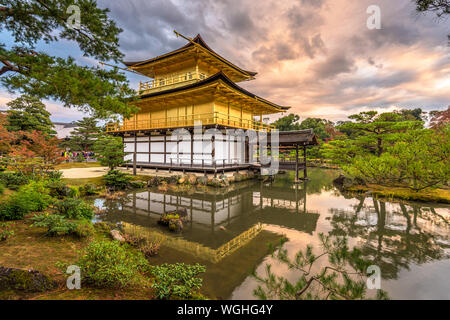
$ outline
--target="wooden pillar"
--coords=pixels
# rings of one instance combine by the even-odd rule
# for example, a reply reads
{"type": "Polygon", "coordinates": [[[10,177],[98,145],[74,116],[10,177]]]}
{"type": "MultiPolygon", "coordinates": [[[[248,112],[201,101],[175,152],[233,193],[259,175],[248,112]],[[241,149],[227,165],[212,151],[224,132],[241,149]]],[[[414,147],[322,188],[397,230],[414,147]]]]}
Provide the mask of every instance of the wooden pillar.
{"type": "Polygon", "coordinates": [[[305,144],[303,147],[304,155],[304,176],[303,174],[304,179],[307,179],[307,162],[306,164],[307,160],[306,153],[307,148],[305,144]]]}
{"type": "MultiPolygon", "coordinates": [[[[212,163],[211,164],[215,169],[216,167],[216,160],[215,143],[215,136],[214,134],[211,138],[212,149],[211,156],[212,163]]],[[[216,176],[216,171],[215,174],[216,176]]]]}
{"type": "Polygon", "coordinates": [[[167,156],[166,152],[167,136],[167,130],[164,134],[164,164],[166,164],[166,157],[167,159],[166,155],[167,156]]]}
{"type": "Polygon", "coordinates": [[[133,161],[133,175],[136,176],[137,174],[137,137],[135,133],[134,140],[134,144],[133,161]]]}
{"type": "Polygon", "coordinates": [[[296,149],[295,166],[295,182],[297,183],[299,179],[298,170],[299,169],[298,166],[298,145],[296,145],[296,149]]]}
{"type": "Polygon", "coordinates": [[[194,151],[194,134],[192,130],[191,135],[191,157],[190,155],[191,161],[191,167],[193,167],[193,163],[194,151]]]}

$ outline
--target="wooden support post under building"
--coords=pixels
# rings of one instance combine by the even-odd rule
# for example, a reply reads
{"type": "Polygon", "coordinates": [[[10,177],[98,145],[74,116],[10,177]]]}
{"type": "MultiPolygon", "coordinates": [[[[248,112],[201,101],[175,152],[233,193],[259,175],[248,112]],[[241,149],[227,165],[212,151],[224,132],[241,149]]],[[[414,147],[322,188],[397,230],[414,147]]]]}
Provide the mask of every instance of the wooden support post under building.
{"type": "Polygon", "coordinates": [[[137,166],[136,168],[137,162],[137,138],[135,134],[134,139],[134,144],[133,161],[133,175],[136,176],[137,174],[137,166]]]}
{"type": "Polygon", "coordinates": [[[305,144],[303,147],[304,155],[304,173],[303,178],[306,179],[307,179],[307,159],[306,152],[307,148],[305,144]]]}
{"type": "Polygon", "coordinates": [[[296,150],[295,167],[295,183],[296,183],[299,181],[298,168],[299,170],[298,165],[298,145],[296,145],[296,150]]]}

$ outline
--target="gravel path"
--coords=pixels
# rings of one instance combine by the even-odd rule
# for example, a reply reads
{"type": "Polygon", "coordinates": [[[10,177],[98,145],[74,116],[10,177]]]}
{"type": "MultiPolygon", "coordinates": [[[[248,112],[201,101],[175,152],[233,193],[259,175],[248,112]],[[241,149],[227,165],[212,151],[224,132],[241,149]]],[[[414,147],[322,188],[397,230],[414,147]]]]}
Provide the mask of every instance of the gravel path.
{"type": "Polygon", "coordinates": [[[88,178],[93,178],[102,176],[106,174],[108,170],[108,167],[94,167],[90,168],[77,168],[65,169],[59,170],[63,172],[63,178],[71,179],[88,178]]]}

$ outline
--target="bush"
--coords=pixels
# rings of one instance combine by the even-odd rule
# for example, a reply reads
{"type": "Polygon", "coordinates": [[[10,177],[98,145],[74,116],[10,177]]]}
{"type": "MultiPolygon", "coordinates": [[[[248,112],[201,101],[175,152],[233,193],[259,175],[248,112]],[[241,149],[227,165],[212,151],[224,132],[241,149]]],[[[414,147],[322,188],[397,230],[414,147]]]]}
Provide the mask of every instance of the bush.
{"type": "Polygon", "coordinates": [[[99,193],[98,190],[97,186],[93,184],[85,184],[84,186],[80,187],[80,191],[82,195],[88,196],[92,195],[96,195],[99,193]]]}
{"type": "Polygon", "coordinates": [[[11,225],[11,223],[0,223],[0,242],[3,241],[7,240],[10,236],[14,235],[14,233],[11,229],[10,231],[11,225]]]}
{"type": "Polygon", "coordinates": [[[93,225],[90,221],[82,220],[84,221],[79,221],[76,223],[77,225],[76,229],[73,232],[73,234],[79,238],[86,238],[91,237],[95,234],[95,230],[93,225]]]}
{"type": "Polygon", "coordinates": [[[87,284],[102,288],[123,288],[132,285],[142,283],[143,279],[142,273],[147,271],[149,267],[148,262],[140,252],[135,252],[130,250],[116,241],[100,241],[90,243],[86,249],[85,253],[75,264],[80,266],[83,277],[83,281],[87,284]]]}
{"type": "Polygon", "coordinates": [[[42,182],[33,182],[25,186],[21,187],[17,193],[10,197],[8,201],[0,204],[0,220],[19,220],[24,218],[27,213],[34,212],[40,212],[44,210],[49,206],[51,197],[47,194],[48,190],[44,186],[42,182]]]}
{"type": "Polygon", "coordinates": [[[132,179],[132,176],[118,170],[110,170],[103,178],[105,182],[106,186],[111,187],[117,190],[122,190],[127,188],[129,184],[132,179]]]}
{"type": "Polygon", "coordinates": [[[2,195],[4,193],[5,187],[4,185],[0,183],[0,195],[2,195]]]}
{"type": "Polygon", "coordinates": [[[177,263],[175,264],[165,264],[158,266],[151,267],[151,273],[156,277],[156,281],[152,284],[152,288],[156,289],[156,294],[159,299],[168,299],[173,297],[177,297],[183,299],[188,299],[193,297],[201,287],[203,280],[195,276],[206,271],[206,267],[198,264],[194,265],[186,265],[183,263],[177,263]]]}
{"type": "Polygon", "coordinates": [[[50,180],[46,182],[46,186],[49,190],[49,194],[53,197],[55,197],[61,199],[68,196],[70,193],[70,188],[63,182],[59,180],[50,180]]]}
{"type": "Polygon", "coordinates": [[[25,176],[21,174],[14,172],[0,172],[0,182],[8,188],[12,190],[18,190],[21,186],[26,185],[29,181],[29,179],[25,176]]]}
{"type": "Polygon", "coordinates": [[[77,224],[73,222],[67,221],[63,216],[57,215],[40,214],[33,217],[32,220],[34,222],[31,227],[40,227],[47,228],[46,236],[61,236],[68,235],[74,233],[77,228],[77,224]]]}
{"type": "Polygon", "coordinates": [[[105,222],[103,221],[99,221],[94,224],[94,228],[99,232],[103,233],[110,234],[111,230],[113,230],[115,227],[116,226],[112,223],[105,222]]]}
{"type": "Polygon", "coordinates": [[[80,199],[71,198],[67,198],[56,203],[56,207],[59,214],[69,219],[92,219],[94,216],[94,211],[93,207],[88,204],[80,199]]]}
{"type": "Polygon", "coordinates": [[[81,195],[81,190],[80,192],[81,187],[75,186],[69,186],[69,188],[68,197],[75,198],[79,198],[81,195]]]}
{"type": "Polygon", "coordinates": [[[50,180],[56,181],[60,181],[62,177],[63,173],[64,172],[55,170],[53,171],[48,171],[46,174],[46,178],[50,180]]]}

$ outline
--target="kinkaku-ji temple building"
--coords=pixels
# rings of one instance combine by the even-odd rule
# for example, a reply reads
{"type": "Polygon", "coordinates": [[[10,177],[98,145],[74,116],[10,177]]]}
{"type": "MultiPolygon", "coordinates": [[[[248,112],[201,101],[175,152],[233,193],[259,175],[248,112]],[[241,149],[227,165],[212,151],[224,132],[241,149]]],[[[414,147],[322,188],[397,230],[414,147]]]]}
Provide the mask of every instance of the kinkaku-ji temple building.
{"type": "MultiPolygon", "coordinates": [[[[207,45],[200,35],[192,39],[184,37],[188,42],[185,46],[157,57],[142,61],[124,62],[128,69],[153,79],[139,84],[139,99],[133,103],[141,110],[130,119],[124,119],[123,124],[109,124],[106,130],[113,134],[122,136],[127,154],[126,159],[132,162],[134,167],[147,168],[163,168],[211,172],[250,168],[254,164],[249,161],[252,150],[247,140],[225,135],[196,137],[194,127],[201,123],[203,130],[214,128],[224,133],[228,129],[238,129],[270,132],[274,128],[263,122],[263,116],[283,112],[290,108],[269,101],[254,94],[241,87],[237,83],[254,79],[257,73],[240,68],[215,52],[207,45]],[[185,128],[192,135],[187,139],[172,139],[173,130],[185,128]]],[[[280,136],[280,145],[300,147],[318,142],[311,131],[297,133],[296,137],[284,134],[280,136]]]]}

